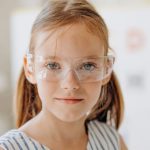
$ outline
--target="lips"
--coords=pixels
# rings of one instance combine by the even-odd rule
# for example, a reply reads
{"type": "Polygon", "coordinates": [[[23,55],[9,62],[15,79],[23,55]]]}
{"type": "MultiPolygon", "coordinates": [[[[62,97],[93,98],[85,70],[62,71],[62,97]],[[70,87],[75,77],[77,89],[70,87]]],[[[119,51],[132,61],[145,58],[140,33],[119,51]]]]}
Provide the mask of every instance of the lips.
{"type": "Polygon", "coordinates": [[[67,104],[75,104],[80,102],[84,100],[83,99],[77,98],[56,98],[56,100],[67,104]]]}

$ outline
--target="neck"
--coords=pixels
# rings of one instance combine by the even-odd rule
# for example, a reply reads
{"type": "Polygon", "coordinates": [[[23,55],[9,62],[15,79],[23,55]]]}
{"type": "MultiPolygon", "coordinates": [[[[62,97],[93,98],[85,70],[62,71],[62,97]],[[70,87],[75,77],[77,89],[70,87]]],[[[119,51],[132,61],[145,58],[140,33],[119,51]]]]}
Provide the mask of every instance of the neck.
{"type": "Polygon", "coordinates": [[[85,122],[85,118],[83,118],[77,121],[73,122],[66,122],[62,121],[54,116],[50,113],[49,113],[42,111],[41,112],[38,116],[37,115],[36,121],[42,132],[44,137],[50,137],[54,139],[59,141],[64,140],[68,142],[69,141],[75,141],[80,140],[86,137],[87,136],[86,133],[84,122],[85,122]]]}

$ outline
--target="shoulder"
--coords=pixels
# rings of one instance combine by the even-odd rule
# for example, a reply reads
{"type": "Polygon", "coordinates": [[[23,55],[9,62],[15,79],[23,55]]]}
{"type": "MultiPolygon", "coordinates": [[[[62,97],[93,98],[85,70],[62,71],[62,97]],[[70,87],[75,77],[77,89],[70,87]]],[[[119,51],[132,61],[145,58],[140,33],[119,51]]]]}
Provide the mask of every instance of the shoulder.
{"type": "Polygon", "coordinates": [[[0,147],[4,150],[10,150],[8,149],[14,150],[18,150],[23,148],[24,147],[29,148],[29,143],[28,145],[29,141],[28,143],[29,140],[27,138],[23,137],[22,133],[18,130],[16,129],[12,129],[14,130],[11,130],[6,133],[0,137],[0,147]]]}
{"type": "Polygon", "coordinates": [[[88,123],[88,127],[89,137],[91,140],[98,141],[98,143],[101,143],[101,147],[108,149],[115,150],[119,150],[120,148],[119,138],[119,134],[115,128],[105,123],[103,123],[97,120],[93,120],[88,123]]]}
{"type": "Polygon", "coordinates": [[[97,133],[99,133],[100,131],[100,133],[109,135],[110,138],[115,138],[117,142],[118,140],[119,142],[119,134],[117,130],[112,126],[105,123],[103,123],[97,120],[93,120],[89,122],[88,125],[88,129],[91,130],[91,129],[97,133]]]}
{"type": "Polygon", "coordinates": [[[0,148],[2,148],[2,150],[18,150],[29,149],[27,150],[31,149],[42,150],[40,149],[45,150],[48,149],[43,145],[37,141],[33,139],[27,135],[23,132],[17,129],[16,129],[8,131],[6,134],[5,134],[0,137],[0,148]]]}
{"type": "Polygon", "coordinates": [[[11,149],[15,149],[16,148],[15,144],[19,141],[20,141],[21,137],[19,134],[19,132],[16,132],[15,128],[14,130],[11,130],[6,133],[0,137],[0,147],[4,149],[4,150],[11,149]]]}

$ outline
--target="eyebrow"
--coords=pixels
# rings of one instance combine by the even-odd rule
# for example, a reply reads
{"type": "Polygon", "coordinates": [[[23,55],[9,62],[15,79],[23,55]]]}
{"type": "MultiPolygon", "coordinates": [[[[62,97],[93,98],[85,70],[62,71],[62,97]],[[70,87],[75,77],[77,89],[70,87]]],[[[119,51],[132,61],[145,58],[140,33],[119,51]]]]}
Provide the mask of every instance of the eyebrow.
{"type": "MultiPolygon", "coordinates": [[[[89,55],[89,56],[83,56],[83,57],[74,57],[76,59],[76,58],[90,59],[90,58],[98,58],[98,57],[102,57],[102,56],[97,56],[97,55],[89,55]]],[[[47,57],[45,57],[46,59],[60,59],[61,60],[61,59],[65,59],[58,56],[47,56],[47,57]]],[[[104,55],[103,55],[104,56],[104,55]]]]}

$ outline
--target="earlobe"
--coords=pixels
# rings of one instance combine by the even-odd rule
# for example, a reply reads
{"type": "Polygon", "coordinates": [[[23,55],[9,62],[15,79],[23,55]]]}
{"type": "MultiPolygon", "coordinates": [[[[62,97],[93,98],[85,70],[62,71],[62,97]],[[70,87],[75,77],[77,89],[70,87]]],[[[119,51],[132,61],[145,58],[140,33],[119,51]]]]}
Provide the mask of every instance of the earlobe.
{"type": "Polygon", "coordinates": [[[32,84],[36,84],[36,81],[35,76],[33,71],[32,62],[28,62],[30,61],[28,60],[26,55],[25,54],[23,61],[24,67],[25,75],[28,81],[32,84]]]}

